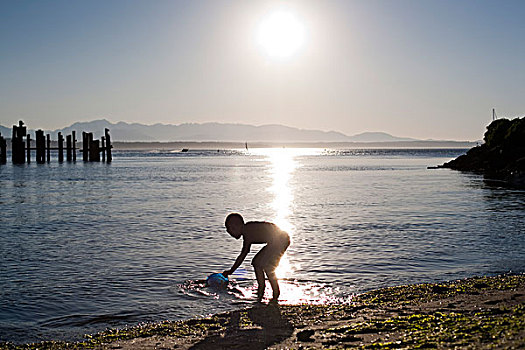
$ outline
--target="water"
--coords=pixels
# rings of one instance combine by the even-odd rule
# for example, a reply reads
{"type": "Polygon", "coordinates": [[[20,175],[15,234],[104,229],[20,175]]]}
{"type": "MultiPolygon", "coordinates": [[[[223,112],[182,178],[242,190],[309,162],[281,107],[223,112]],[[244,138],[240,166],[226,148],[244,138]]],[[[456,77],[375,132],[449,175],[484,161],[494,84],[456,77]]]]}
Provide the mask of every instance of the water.
{"type": "Polygon", "coordinates": [[[253,249],[245,262],[232,277],[234,284],[226,291],[209,290],[202,282],[208,275],[231,267],[242,245],[225,232],[223,222],[228,212],[239,211],[248,220],[267,220],[275,222],[290,232],[292,243],[279,268],[283,303],[346,302],[355,293],[386,286],[525,271],[525,191],[485,182],[481,176],[443,169],[427,170],[426,166],[441,164],[461,154],[466,150],[333,150],[311,149],[255,149],[250,151],[130,152],[115,152],[114,163],[60,163],[0,166],[0,340],[22,342],[56,339],[76,340],[86,333],[143,322],[181,319],[239,308],[252,303],[255,283],[249,260],[259,249],[253,249]]]}

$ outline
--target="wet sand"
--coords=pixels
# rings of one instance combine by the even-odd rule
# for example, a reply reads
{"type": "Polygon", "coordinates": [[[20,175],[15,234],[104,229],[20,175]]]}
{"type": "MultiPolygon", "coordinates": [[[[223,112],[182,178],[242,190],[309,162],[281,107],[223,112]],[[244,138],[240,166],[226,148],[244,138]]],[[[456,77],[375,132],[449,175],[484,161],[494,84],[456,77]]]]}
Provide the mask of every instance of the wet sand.
{"type": "Polygon", "coordinates": [[[116,330],[111,330],[87,337],[86,341],[77,343],[49,342],[22,345],[2,344],[0,348],[15,349],[81,349],[85,348],[106,349],[267,349],[359,348],[364,349],[420,348],[500,349],[525,348],[525,274],[493,277],[479,277],[436,284],[425,284],[401,286],[376,290],[356,296],[351,303],[334,305],[297,305],[257,304],[249,308],[216,315],[206,318],[174,322],[169,321],[116,330]]]}

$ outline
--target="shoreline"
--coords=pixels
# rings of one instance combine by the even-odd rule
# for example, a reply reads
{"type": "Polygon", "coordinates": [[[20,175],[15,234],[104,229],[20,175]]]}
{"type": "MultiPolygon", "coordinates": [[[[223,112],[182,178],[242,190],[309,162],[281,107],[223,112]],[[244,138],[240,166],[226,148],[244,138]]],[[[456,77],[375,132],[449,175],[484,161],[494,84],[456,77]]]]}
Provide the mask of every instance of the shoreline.
{"type": "Polygon", "coordinates": [[[191,349],[339,348],[383,349],[402,348],[520,348],[525,346],[525,274],[490,277],[477,277],[440,283],[430,283],[392,287],[375,290],[358,295],[349,304],[305,305],[258,304],[251,307],[210,316],[181,321],[167,321],[140,325],[122,329],[112,329],[86,337],[85,341],[73,343],[51,341],[29,344],[0,343],[0,349],[191,349]]]}
{"type": "MultiPolygon", "coordinates": [[[[394,141],[390,142],[248,142],[248,148],[293,148],[348,149],[431,149],[468,149],[475,146],[478,142],[464,141],[394,141]]],[[[191,150],[212,150],[245,149],[246,145],[244,142],[208,141],[183,141],[161,142],[136,142],[114,141],[113,146],[115,150],[126,151],[138,150],[143,151],[153,150],[168,151],[185,148],[191,150]]]]}
{"type": "MultiPolygon", "coordinates": [[[[403,141],[352,142],[348,141],[343,142],[325,141],[282,142],[260,141],[245,142],[233,141],[126,141],[112,140],[113,150],[124,151],[149,151],[153,150],[166,151],[181,150],[185,148],[192,150],[216,150],[245,149],[247,145],[250,148],[301,148],[356,149],[469,149],[479,144],[479,141],[429,140],[403,141]]],[[[7,138],[6,150],[11,152],[12,148],[11,143],[11,139],[7,138]]],[[[58,147],[57,141],[51,141],[51,147],[58,147]]],[[[79,151],[82,147],[82,142],[77,142],[77,148],[79,151]]]]}

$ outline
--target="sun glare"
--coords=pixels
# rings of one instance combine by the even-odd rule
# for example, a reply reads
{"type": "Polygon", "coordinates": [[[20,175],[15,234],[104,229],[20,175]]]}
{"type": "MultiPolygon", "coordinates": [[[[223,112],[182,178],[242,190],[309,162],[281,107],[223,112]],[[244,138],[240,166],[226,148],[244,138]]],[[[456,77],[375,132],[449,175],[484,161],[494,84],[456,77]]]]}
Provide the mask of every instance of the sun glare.
{"type": "MultiPolygon", "coordinates": [[[[272,181],[272,185],[267,189],[272,195],[273,199],[271,206],[274,212],[273,222],[281,228],[289,233],[293,241],[295,229],[289,219],[293,212],[294,196],[291,181],[294,171],[301,165],[297,160],[298,156],[319,154],[319,150],[309,149],[288,149],[270,148],[268,149],[256,149],[252,151],[255,154],[263,155],[271,163],[269,168],[272,181]]],[[[285,253],[276,271],[278,278],[285,278],[292,274],[294,266],[285,253]]]]}
{"type": "Polygon", "coordinates": [[[305,39],[305,29],[302,23],[296,17],[293,13],[283,10],[279,10],[268,15],[262,20],[259,26],[257,34],[257,40],[264,53],[270,57],[276,59],[284,59],[293,56],[301,47],[304,43],[305,39]]]}

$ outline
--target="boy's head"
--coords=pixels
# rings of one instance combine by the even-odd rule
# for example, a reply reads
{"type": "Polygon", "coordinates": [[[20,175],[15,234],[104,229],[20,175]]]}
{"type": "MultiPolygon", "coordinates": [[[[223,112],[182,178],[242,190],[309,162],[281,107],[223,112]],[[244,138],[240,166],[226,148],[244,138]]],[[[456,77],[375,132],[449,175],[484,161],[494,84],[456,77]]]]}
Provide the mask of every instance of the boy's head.
{"type": "Polygon", "coordinates": [[[237,239],[239,239],[243,233],[244,221],[243,217],[240,214],[236,213],[232,213],[227,216],[227,217],[225,221],[225,224],[227,232],[233,237],[237,239]]]}

